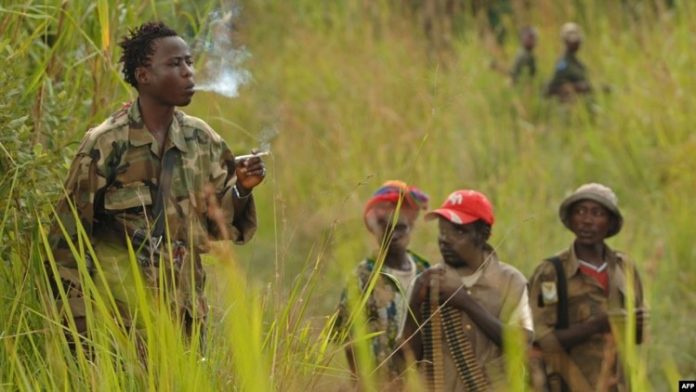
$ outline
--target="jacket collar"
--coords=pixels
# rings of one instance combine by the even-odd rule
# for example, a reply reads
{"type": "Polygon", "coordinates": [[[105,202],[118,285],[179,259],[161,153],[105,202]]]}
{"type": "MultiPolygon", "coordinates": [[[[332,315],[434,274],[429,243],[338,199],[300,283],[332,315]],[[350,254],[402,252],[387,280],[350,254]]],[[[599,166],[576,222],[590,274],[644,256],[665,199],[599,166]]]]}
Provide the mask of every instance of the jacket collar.
{"type": "MultiPolygon", "coordinates": [[[[565,256],[561,255],[562,260],[565,273],[567,278],[571,277],[577,273],[580,265],[575,251],[574,242],[570,247],[565,256]]],[[[615,253],[608,245],[604,244],[605,249],[604,256],[604,261],[607,262],[607,267],[610,268],[615,264],[617,258],[615,253]]]]}
{"type": "MultiPolygon", "coordinates": [[[[158,152],[155,147],[156,141],[153,136],[144,124],[139,106],[138,100],[132,103],[128,109],[129,125],[129,143],[135,147],[150,144],[153,152],[158,156],[158,152]]],[[[187,147],[184,138],[182,126],[184,115],[179,111],[175,111],[173,119],[168,132],[165,152],[172,144],[182,152],[187,152],[187,147]]]]}

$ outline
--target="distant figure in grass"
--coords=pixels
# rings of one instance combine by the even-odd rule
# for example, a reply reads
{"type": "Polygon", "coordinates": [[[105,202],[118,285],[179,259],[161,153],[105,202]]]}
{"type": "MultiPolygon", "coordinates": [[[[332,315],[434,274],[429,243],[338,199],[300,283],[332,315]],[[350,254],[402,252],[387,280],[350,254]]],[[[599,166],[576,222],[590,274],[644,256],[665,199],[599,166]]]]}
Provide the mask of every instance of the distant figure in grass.
{"type": "Polygon", "coordinates": [[[58,219],[51,232],[52,250],[58,275],[53,289],[65,320],[73,318],[78,333],[84,335],[88,328],[84,278],[90,274],[99,293],[114,295],[118,323],[127,330],[141,327],[144,313],[150,311],[139,306],[135,283],[137,275],[142,278],[154,307],[160,299],[167,304],[187,336],[196,333],[200,336],[209,310],[204,293],[205,275],[200,255],[209,250],[209,240],[229,239],[241,244],[248,241],[256,231],[256,216],[252,190],[264,180],[265,164],[256,156],[237,165],[225,141],[206,123],[177,109],[190,103],[194,94],[194,75],[192,55],[186,42],[164,23],[149,22],[134,29],[119,43],[123,51],[121,59],[124,79],[138,91],[137,100],[127,104],[85,135],[74,159],[65,185],[67,196],[57,206],[58,219]],[[132,269],[128,249],[130,243],[136,253],[137,269],[132,269]],[[96,258],[81,245],[86,241],[92,244],[96,258]]]}
{"type": "Polygon", "coordinates": [[[488,242],[494,220],[493,208],[486,196],[474,190],[459,190],[450,194],[440,208],[428,213],[426,219],[438,218],[439,232],[438,243],[444,262],[436,265],[418,276],[410,292],[410,306],[414,317],[407,317],[401,334],[414,358],[421,363],[431,390],[454,391],[470,391],[505,390],[505,359],[503,355],[503,330],[505,325],[517,329],[522,339],[520,349],[525,351],[533,333],[532,317],[528,301],[526,279],[517,269],[500,261],[494,249],[488,242]]]}
{"type": "Polygon", "coordinates": [[[531,79],[536,75],[536,61],[534,51],[537,41],[538,34],[534,28],[530,26],[526,26],[520,30],[520,36],[521,46],[516,55],[510,74],[511,80],[514,85],[522,78],[525,77],[531,79]]]}
{"type": "Polygon", "coordinates": [[[546,88],[545,92],[546,96],[555,96],[562,102],[573,102],[578,95],[586,95],[592,93],[592,87],[588,78],[585,65],[578,59],[577,54],[583,40],[583,34],[581,28],[575,23],[570,22],[563,25],[561,31],[561,37],[565,47],[565,53],[556,64],[553,76],[546,88]]]}
{"type": "Polygon", "coordinates": [[[613,250],[605,243],[606,239],[615,235],[621,230],[623,219],[617,203],[617,197],[611,189],[601,184],[592,183],[581,186],[561,203],[559,213],[562,224],[576,236],[570,248],[542,262],[531,277],[531,304],[536,329],[535,344],[541,349],[546,366],[549,391],[619,391],[628,390],[621,371],[622,366],[617,359],[616,344],[623,344],[627,316],[626,309],[630,300],[635,307],[636,343],[642,343],[643,329],[647,314],[644,308],[642,284],[634,264],[626,254],[613,250]]]}
{"type": "MultiPolygon", "coordinates": [[[[419,189],[399,181],[386,181],[366,203],[363,214],[366,227],[375,240],[378,248],[374,255],[359,263],[351,280],[341,296],[338,315],[334,330],[336,339],[351,338],[351,307],[357,305],[359,299],[356,295],[365,293],[372,278],[377,273],[374,288],[368,293],[364,313],[367,333],[381,333],[370,340],[369,346],[375,361],[383,388],[397,390],[399,386],[397,380],[402,370],[400,357],[394,355],[399,327],[407,312],[405,293],[417,274],[430,267],[427,261],[408,249],[412,231],[420,211],[427,208],[428,197],[419,189]]],[[[351,371],[357,377],[358,373],[353,346],[348,340],[345,351],[351,371]]]]}

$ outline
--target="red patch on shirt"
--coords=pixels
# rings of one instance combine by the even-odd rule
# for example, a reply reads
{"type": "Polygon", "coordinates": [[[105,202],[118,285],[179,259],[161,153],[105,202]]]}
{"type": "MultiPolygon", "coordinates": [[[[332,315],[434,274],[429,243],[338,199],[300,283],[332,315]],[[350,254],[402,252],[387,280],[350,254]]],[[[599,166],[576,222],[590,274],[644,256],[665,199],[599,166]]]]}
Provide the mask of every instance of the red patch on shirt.
{"type": "Polygon", "coordinates": [[[609,278],[607,268],[600,272],[590,267],[580,264],[579,268],[582,273],[595,279],[604,289],[606,295],[608,295],[609,287],[609,278]]]}

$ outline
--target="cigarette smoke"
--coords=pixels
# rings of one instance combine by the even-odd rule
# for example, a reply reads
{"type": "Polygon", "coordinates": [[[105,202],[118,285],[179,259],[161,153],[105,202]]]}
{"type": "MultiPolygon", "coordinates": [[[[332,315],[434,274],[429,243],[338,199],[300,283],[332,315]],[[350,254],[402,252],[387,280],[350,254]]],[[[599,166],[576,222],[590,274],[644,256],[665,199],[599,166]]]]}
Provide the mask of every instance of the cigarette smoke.
{"type": "MultiPolygon", "coordinates": [[[[197,83],[195,90],[213,92],[228,97],[234,98],[238,96],[240,87],[252,81],[252,74],[243,67],[243,63],[251,57],[251,53],[243,46],[237,45],[235,41],[235,33],[240,14],[240,7],[236,1],[226,2],[228,10],[218,10],[211,13],[202,38],[194,42],[194,51],[203,57],[202,71],[196,75],[197,83]]],[[[258,152],[271,152],[271,143],[279,134],[279,129],[271,125],[262,128],[257,137],[258,147],[254,149],[258,152]]]]}
{"type": "Polygon", "coordinates": [[[232,40],[236,21],[239,15],[239,7],[235,7],[231,10],[226,12],[218,11],[211,13],[207,29],[207,33],[197,45],[205,58],[203,70],[199,77],[200,81],[197,83],[196,90],[214,92],[229,97],[238,97],[240,87],[253,79],[250,72],[241,66],[252,54],[243,46],[237,48],[232,40]]]}
{"type": "Polygon", "coordinates": [[[277,137],[279,132],[277,128],[268,126],[262,129],[260,133],[258,138],[259,144],[259,151],[269,151],[270,153],[271,147],[271,141],[277,137]]]}

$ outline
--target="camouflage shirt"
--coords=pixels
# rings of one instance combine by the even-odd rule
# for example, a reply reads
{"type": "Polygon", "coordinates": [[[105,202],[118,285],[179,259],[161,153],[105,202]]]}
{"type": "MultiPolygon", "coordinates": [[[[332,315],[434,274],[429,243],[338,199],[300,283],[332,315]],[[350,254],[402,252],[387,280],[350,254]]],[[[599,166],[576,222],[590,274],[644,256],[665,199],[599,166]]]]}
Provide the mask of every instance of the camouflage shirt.
{"type": "Polygon", "coordinates": [[[562,99],[566,99],[568,95],[575,93],[582,93],[592,91],[585,66],[574,54],[565,54],[556,64],[553,76],[547,87],[547,94],[553,95],[557,95],[562,99]],[[582,86],[586,87],[588,91],[582,91],[582,86]]]}
{"type": "Polygon", "coordinates": [[[535,57],[533,52],[524,48],[521,48],[516,55],[514,63],[510,73],[513,82],[517,82],[525,73],[531,78],[535,76],[536,72],[536,62],[535,57]]]}
{"type": "MultiPolygon", "coordinates": [[[[223,233],[236,242],[243,243],[251,238],[257,228],[253,197],[238,198],[232,188],[236,183],[233,156],[223,139],[202,120],[176,110],[163,150],[145,126],[137,103],[126,105],[101,124],[87,132],[72,163],[65,187],[68,198],[58,203],[57,214],[64,226],[71,241],[77,241],[79,231],[70,204],[74,205],[77,217],[94,249],[100,264],[102,249],[120,247],[127,256],[124,227],[128,227],[130,231],[142,229],[148,232],[153,223],[152,208],[158,186],[162,161],[159,153],[172,149],[177,149],[165,210],[169,237],[173,241],[181,241],[191,254],[195,282],[181,286],[195,287],[198,297],[196,306],[199,315],[205,315],[207,308],[203,297],[204,273],[200,260],[200,253],[206,252],[209,239],[221,239],[223,233]],[[223,218],[213,221],[208,214],[213,210],[223,218]],[[215,203],[219,208],[209,209],[215,203]]],[[[51,234],[52,249],[63,285],[69,289],[68,295],[74,316],[85,316],[81,299],[81,287],[76,261],[58,225],[54,225],[51,234]]],[[[193,304],[186,300],[185,307],[190,311],[193,304]]]]}
{"type": "MultiPolygon", "coordinates": [[[[402,320],[406,315],[408,303],[406,293],[409,287],[400,287],[399,279],[389,272],[389,268],[383,266],[374,288],[367,299],[366,308],[367,333],[384,332],[372,338],[371,347],[377,365],[381,364],[393,353],[396,348],[397,337],[402,320]]],[[[359,284],[359,290],[363,292],[368,284],[376,263],[374,259],[368,258],[357,265],[354,275],[357,279],[348,284],[359,284]]],[[[348,296],[349,289],[347,287],[342,294],[335,329],[339,331],[346,327],[350,316],[350,308],[348,296]]],[[[413,278],[429,267],[429,262],[408,250],[409,256],[416,266],[413,278]]],[[[386,371],[381,373],[386,374],[389,379],[395,379],[401,372],[398,361],[390,360],[385,365],[386,371]]]]}
{"type": "MultiPolygon", "coordinates": [[[[627,277],[633,272],[635,277],[634,298],[635,308],[643,307],[643,293],[639,275],[633,264],[625,254],[606,248],[605,257],[609,279],[608,295],[603,286],[594,278],[581,272],[573,245],[570,249],[559,254],[567,282],[568,306],[568,318],[570,326],[590,320],[602,313],[618,314],[626,307],[627,277]]],[[[558,296],[556,271],[551,262],[545,261],[538,266],[530,280],[530,300],[536,331],[536,339],[544,350],[548,351],[560,345],[553,333],[557,320],[558,296]]],[[[572,347],[568,352],[570,358],[577,366],[591,386],[597,386],[606,355],[607,341],[605,334],[595,334],[583,342],[572,347]]],[[[553,373],[558,365],[547,359],[548,372],[553,373]]],[[[620,365],[617,360],[612,368],[613,374],[619,373],[620,365]]]]}

